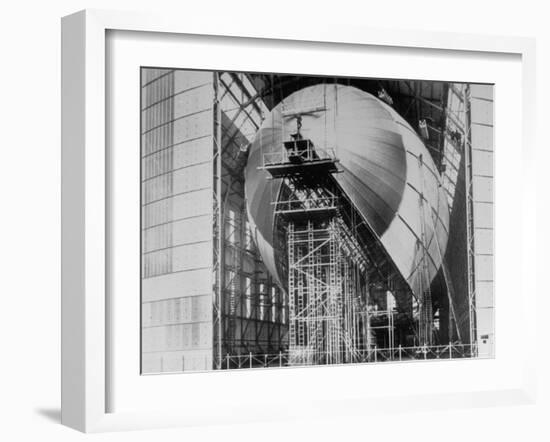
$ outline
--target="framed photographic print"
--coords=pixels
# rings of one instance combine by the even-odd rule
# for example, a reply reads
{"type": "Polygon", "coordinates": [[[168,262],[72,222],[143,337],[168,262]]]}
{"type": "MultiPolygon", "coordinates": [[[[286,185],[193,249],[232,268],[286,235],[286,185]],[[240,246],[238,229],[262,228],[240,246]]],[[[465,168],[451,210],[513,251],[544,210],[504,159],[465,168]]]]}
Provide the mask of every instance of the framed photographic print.
{"type": "Polygon", "coordinates": [[[141,277],[142,374],[153,373],[413,360],[494,357],[493,307],[493,85],[428,81],[187,70],[141,67],[142,272],[141,277]]]}
{"type": "Polygon", "coordinates": [[[533,42],[523,39],[356,30],[334,27],[330,37],[307,27],[264,28],[245,32],[232,27],[211,27],[201,20],[183,26],[167,17],[86,10],[63,19],[63,423],[84,431],[322,416],[419,406],[438,408],[532,401],[532,360],[514,357],[519,338],[510,324],[521,321],[527,334],[535,332],[524,313],[534,305],[534,291],[510,255],[526,257],[522,245],[534,239],[519,217],[507,217],[511,207],[529,207],[528,175],[522,188],[506,179],[511,170],[531,161],[530,102],[533,98],[533,42]],[[518,231],[523,241],[509,241],[509,230],[518,231]]]}

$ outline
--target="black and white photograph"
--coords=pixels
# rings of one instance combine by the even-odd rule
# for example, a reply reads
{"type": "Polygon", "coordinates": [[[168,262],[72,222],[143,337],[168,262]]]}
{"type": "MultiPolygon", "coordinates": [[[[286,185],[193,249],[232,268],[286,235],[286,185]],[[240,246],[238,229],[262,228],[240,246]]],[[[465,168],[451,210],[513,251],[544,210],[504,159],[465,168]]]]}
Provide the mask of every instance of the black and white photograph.
{"type": "Polygon", "coordinates": [[[21,441],[200,442],[293,441],[476,442],[546,442],[550,412],[550,352],[545,351],[550,300],[546,290],[550,231],[548,122],[550,118],[550,30],[544,2],[462,1],[458,4],[431,1],[357,2],[213,0],[207,2],[102,0],[44,2],[24,0],[3,4],[2,135],[3,156],[2,277],[2,353],[0,441],[21,441]]]}
{"type": "Polygon", "coordinates": [[[141,203],[141,374],[148,374],[349,364],[493,358],[495,354],[493,270],[493,124],[494,84],[399,79],[333,77],[279,73],[204,71],[153,66],[141,68],[141,147],[141,203]]]}

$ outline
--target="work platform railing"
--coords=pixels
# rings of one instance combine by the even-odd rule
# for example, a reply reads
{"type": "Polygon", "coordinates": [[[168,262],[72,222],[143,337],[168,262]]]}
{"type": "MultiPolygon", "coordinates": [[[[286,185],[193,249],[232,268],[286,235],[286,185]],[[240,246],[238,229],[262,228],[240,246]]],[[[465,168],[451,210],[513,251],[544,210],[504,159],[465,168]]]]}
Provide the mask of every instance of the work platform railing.
{"type": "Polygon", "coordinates": [[[277,214],[289,215],[311,211],[320,211],[325,212],[336,211],[338,208],[338,197],[334,196],[323,196],[321,197],[317,196],[312,198],[300,199],[279,200],[271,204],[274,206],[274,212],[277,214]]]}
{"type": "Polygon", "coordinates": [[[267,152],[263,154],[263,166],[265,167],[290,163],[294,164],[302,162],[331,161],[335,161],[336,157],[334,149],[330,148],[322,148],[314,147],[312,143],[307,140],[298,140],[284,142],[285,148],[272,152],[267,152]]]}
{"type": "MultiPolygon", "coordinates": [[[[399,346],[392,348],[374,348],[356,351],[356,360],[352,363],[366,363],[401,362],[417,360],[446,360],[480,358],[489,357],[478,353],[477,345],[451,343],[446,345],[405,347],[399,346]]],[[[277,353],[263,354],[256,354],[252,353],[235,355],[226,354],[223,358],[222,369],[266,368],[317,365],[331,365],[325,364],[290,363],[291,357],[288,351],[281,351],[277,353]]],[[[302,361],[307,360],[307,350],[300,350],[300,357],[302,361]]],[[[315,357],[319,358],[319,352],[315,350],[315,357]]],[[[312,350],[312,361],[314,355],[312,350]]]]}

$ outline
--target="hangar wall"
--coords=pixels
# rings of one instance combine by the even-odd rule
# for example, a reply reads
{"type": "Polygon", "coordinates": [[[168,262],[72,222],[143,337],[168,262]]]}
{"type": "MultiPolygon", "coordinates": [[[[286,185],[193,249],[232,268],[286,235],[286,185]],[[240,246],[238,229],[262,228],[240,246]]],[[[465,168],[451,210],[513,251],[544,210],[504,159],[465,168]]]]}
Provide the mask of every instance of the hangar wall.
{"type": "Polygon", "coordinates": [[[244,200],[244,177],[242,172],[247,156],[246,148],[258,128],[263,111],[261,105],[249,99],[255,91],[245,74],[237,74],[165,69],[143,68],[141,94],[141,243],[142,373],[150,373],[209,370],[238,363],[239,354],[280,353],[286,333],[287,310],[283,293],[275,284],[264,266],[251,238],[244,200]]]}
{"type": "Polygon", "coordinates": [[[212,72],[189,72],[155,69],[142,69],[141,147],[142,223],[142,373],[211,369],[212,365],[212,202],[213,76],[212,72]]]}
{"type": "Polygon", "coordinates": [[[493,266],[494,260],[494,187],[494,117],[493,113],[494,105],[494,87],[490,85],[470,85],[470,137],[472,160],[473,250],[474,255],[475,305],[476,327],[479,356],[494,356],[494,270],[493,266]]]}
{"type": "MultiPolygon", "coordinates": [[[[154,69],[142,69],[142,144],[141,148],[142,176],[142,373],[192,371],[239,366],[247,355],[252,362],[252,355],[279,355],[278,364],[287,344],[288,318],[288,301],[265,267],[251,237],[245,206],[243,169],[247,161],[248,147],[268,110],[246,74],[154,69]],[[216,184],[217,163],[220,162],[220,186],[216,184]],[[216,242],[218,233],[223,237],[221,243],[216,242]],[[217,157],[217,145],[222,155],[217,157]]],[[[465,152],[447,131],[444,138],[446,168],[442,169],[444,187],[448,194],[451,212],[451,243],[463,248],[467,227],[474,233],[470,249],[455,253],[448,263],[456,291],[464,293],[459,310],[464,324],[463,340],[468,333],[470,305],[467,293],[469,286],[473,288],[475,329],[481,355],[493,355],[493,251],[492,247],[493,221],[492,158],[493,152],[492,85],[472,85],[467,100],[460,101],[465,91],[457,92],[464,85],[452,84],[449,90],[449,98],[447,127],[456,130],[450,120],[460,127],[469,148],[471,170],[466,170],[465,152]],[[471,182],[470,193],[458,194],[466,185],[471,182]],[[470,103],[465,113],[464,102],[470,103]]]]}

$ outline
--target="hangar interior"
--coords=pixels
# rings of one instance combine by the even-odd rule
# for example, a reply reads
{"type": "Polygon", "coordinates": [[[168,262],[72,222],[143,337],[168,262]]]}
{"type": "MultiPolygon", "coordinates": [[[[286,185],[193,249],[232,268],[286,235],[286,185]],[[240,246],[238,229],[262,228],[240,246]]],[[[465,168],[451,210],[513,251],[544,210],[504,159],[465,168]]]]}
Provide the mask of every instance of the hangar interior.
{"type": "Polygon", "coordinates": [[[141,106],[142,266],[142,373],[149,373],[418,359],[445,359],[493,356],[493,156],[493,86],[416,80],[393,80],[142,68],[141,106]]]}

